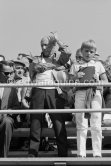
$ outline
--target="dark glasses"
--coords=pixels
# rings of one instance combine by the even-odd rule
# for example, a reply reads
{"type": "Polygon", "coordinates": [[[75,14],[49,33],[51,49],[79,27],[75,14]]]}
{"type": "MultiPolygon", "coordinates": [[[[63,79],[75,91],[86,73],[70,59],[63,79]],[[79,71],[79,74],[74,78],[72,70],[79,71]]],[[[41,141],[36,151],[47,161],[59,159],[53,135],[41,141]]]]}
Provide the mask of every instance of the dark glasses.
{"type": "Polygon", "coordinates": [[[14,73],[14,71],[10,72],[5,72],[3,73],[7,76],[10,75],[14,73]]]}
{"type": "Polygon", "coordinates": [[[19,70],[22,69],[24,70],[24,67],[16,67],[15,69],[19,70]]]}

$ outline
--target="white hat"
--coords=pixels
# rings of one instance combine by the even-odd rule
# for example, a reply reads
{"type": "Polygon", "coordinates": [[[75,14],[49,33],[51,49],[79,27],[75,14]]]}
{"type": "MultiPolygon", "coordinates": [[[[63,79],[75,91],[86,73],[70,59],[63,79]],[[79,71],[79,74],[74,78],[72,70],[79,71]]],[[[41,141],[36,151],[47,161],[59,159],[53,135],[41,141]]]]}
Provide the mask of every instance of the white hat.
{"type": "Polygon", "coordinates": [[[12,61],[16,64],[20,64],[25,67],[26,67],[26,65],[24,61],[23,60],[19,60],[17,59],[12,61]]]}

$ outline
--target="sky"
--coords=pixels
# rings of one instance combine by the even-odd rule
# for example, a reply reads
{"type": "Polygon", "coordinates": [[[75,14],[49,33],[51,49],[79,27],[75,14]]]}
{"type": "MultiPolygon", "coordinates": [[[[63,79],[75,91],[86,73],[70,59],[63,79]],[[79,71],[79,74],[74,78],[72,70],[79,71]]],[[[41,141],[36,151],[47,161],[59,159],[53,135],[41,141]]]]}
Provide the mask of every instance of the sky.
{"type": "Polygon", "coordinates": [[[105,60],[111,53],[111,0],[0,0],[0,54],[4,55],[8,59],[15,59],[19,53],[23,53],[30,54],[30,51],[33,56],[40,55],[41,49],[40,45],[40,41],[42,37],[47,35],[53,31],[57,31],[60,39],[69,46],[72,52],[72,58],[74,57],[77,49],[81,46],[82,42],[91,39],[95,40],[97,46],[97,50],[100,55],[100,59],[105,60]]]}

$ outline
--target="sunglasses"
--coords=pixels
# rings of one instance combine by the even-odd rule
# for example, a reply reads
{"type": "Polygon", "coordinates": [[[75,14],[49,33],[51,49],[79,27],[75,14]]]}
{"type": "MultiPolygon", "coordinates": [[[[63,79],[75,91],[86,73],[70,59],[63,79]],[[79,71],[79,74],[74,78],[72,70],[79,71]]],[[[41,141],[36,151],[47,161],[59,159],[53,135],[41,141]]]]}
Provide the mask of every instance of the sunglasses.
{"type": "Polygon", "coordinates": [[[10,72],[5,72],[3,73],[7,76],[10,75],[14,73],[14,71],[10,72]]]}
{"type": "Polygon", "coordinates": [[[24,67],[17,67],[14,69],[20,70],[20,69],[24,70],[24,67]]]}

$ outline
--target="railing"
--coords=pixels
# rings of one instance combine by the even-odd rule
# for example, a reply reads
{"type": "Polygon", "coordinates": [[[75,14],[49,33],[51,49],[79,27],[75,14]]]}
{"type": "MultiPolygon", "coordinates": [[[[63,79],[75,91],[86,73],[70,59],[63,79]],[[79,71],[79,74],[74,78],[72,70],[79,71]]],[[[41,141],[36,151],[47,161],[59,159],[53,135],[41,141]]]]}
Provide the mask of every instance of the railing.
{"type": "MultiPolygon", "coordinates": [[[[36,158],[0,158],[0,165],[40,165],[62,165],[100,165],[111,165],[111,159],[107,157],[101,158],[95,158],[91,157],[87,158],[67,157],[63,158],[57,157],[40,157],[36,158]]],[[[52,109],[42,109],[38,110],[33,109],[17,110],[0,110],[2,114],[3,113],[12,113],[16,114],[21,113],[19,114],[26,113],[32,113],[30,114],[37,113],[68,113],[87,112],[102,112],[107,113],[111,111],[111,109],[106,109],[106,108],[104,109],[83,109],[52,109]]],[[[51,87],[66,87],[64,86],[71,87],[89,87],[102,86],[107,87],[111,86],[111,83],[73,83],[54,83],[50,85],[43,85],[35,83],[36,84],[0,84],[0,87],[42,87],[46,86],[51,87]]]]}

